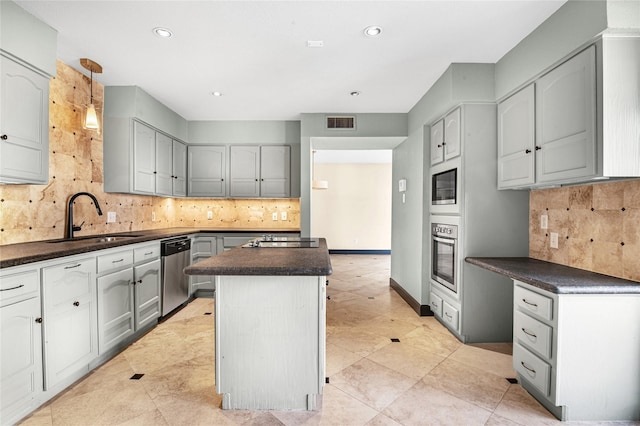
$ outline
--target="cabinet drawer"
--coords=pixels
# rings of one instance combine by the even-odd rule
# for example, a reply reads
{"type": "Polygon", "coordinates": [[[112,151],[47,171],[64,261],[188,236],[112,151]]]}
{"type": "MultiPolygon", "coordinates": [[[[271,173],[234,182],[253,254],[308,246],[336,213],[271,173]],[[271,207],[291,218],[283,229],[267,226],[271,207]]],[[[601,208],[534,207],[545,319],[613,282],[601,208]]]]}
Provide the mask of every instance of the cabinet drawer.
{"type": "Polygon", "coordinates": [[[14,273],[4,274],[0,277],[0,306],[2,306],[21,301],[38,295],[40,283],[38,269],[33,269],[14,273]]]}
{"type": "Polygon", "coordinates": [[[45,268],[43,268],[43,297],[46,313],[56,312],[60,310],[64,311],[68,309],[77,302],[85,302],[90,300],[91,304],[95,294],[95,258],[87,258],[76,260],[45,268]]]}
{"type": "Polygon", "coordinates": [[[155,259],[160,257],[160,243],[154,243],[139,247],[134,249],[134,261],[136,264],[142,262],[155,259]]]}
{"type": "Polygon", "coordinates": [[[514,343],[513,348],[513,368],[521,377],[525,379],[538,389],[544,396],[549,396],[551,366],[542,360],[522,346],[517,343],[514,343]]]}
{"type": "Polygon", "coordinates": [[[442,298],[435,294],[436,293],[431,292],[430,295],[430,307],[433,313],[438,316],[442,318],[442,302],[443,304],[442,298]]]}
{"type": "Polygon", "coordinates": [[[514,337],[521,343],[547,359],[551,359],[553,329],[547,325],[517,310],[514,315],[514,337]]]}
{"type": "Polygon", "coordinates": [[[98,275],[106,272],[123,268],[129,266],[133,264],[133,250],[123,250],[118,252],[101,255],[97,257],[97,261],[98,275]]]}
{"type": "Polygon", "coordinates": [[[553,318],[552,311],[553,313],[553,301],[551,298],[539,293],[527,289],[520,286],[516,285],[514,289],[514,293],[515,305],[524,311],[532,313],[544,319],[551,321],[553,318]]]}
{"type": "Polygon", "coordinates": [[[459,311],[455,308],[445,301],[441,304],[443,305],[443,312],[442,317],[445,322],[451,326],[454,330],[458,330],[459,316],[459,311]]]}

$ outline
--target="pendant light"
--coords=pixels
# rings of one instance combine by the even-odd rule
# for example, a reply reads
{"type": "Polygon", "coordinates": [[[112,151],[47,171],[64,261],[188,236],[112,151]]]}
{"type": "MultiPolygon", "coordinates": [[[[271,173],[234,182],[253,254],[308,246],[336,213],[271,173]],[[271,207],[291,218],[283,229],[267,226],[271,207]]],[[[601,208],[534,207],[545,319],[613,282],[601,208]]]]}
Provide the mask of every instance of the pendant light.
{"type": "Polygon", "coordinates": [[[80,61],[81,65],[86,69],[90,71],[90,104],[86,108],[85,116],[83,120],[83,128],[86,129],[96,130],[99,131],[99,123],[95,107],[93,103],[92,88],[92,81],[93,73],[102,73],[102,67],[97,63],[87,58],[81,58],[80,61]]]}
{"type": "Polygon", "coordinates": [[[312,189],[324,190],[329,188],[327,187],[329,186],[328,181],[324,180],[316,180],[315,177],[315,155],[316,151],[314,149],[312,152],[312,189]]]}

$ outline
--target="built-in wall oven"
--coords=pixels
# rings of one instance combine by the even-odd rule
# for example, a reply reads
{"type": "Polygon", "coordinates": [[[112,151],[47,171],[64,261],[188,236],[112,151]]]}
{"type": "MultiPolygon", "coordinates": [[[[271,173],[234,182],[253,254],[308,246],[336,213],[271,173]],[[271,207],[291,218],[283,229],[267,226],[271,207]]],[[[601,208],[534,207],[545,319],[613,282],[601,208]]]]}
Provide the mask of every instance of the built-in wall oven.
{"type": "Polygon", "coordinates": [[[432,223],[431,231],[432,249],[431,276],[433,280],[457,294],[458,288],[457,264],[458,252],[458,226],[452,224],[432,223]]]}

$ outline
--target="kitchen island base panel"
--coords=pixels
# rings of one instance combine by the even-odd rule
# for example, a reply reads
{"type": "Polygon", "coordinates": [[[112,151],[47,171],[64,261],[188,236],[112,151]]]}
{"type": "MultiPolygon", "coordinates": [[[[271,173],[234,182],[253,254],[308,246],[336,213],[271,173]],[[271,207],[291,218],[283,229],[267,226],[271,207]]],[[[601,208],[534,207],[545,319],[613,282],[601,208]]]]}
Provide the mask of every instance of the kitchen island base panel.
{"type": "Polygon", "coordinates": [[[215,276],[215,286],[216,392],[223,395],[222,409],[291,410],[315,410],[325,379],[325,333],[326,293],[324,276],[215,276]]]}

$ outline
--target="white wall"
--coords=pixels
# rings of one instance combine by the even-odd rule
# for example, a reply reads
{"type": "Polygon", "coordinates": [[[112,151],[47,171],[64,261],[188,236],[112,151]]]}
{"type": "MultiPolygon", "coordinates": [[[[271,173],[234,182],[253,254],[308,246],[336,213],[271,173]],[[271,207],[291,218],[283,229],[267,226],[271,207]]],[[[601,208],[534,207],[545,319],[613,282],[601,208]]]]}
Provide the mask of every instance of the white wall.
{"type": "Polygon", "coordinates": [[[392,168],[391,163],[382,164],[332,163],[315,164],[315,178],[329,181],[329,190],[311,190],[311,236],[326,237],[329,249],[350,250],[389,250],[391,246],[391,199],[392,183],[391,176],[392,168]]]}

